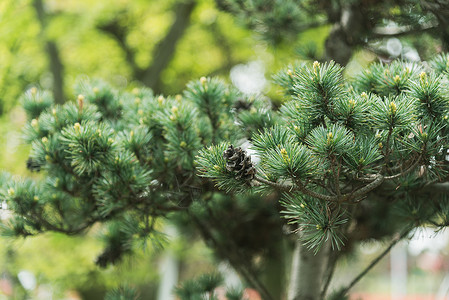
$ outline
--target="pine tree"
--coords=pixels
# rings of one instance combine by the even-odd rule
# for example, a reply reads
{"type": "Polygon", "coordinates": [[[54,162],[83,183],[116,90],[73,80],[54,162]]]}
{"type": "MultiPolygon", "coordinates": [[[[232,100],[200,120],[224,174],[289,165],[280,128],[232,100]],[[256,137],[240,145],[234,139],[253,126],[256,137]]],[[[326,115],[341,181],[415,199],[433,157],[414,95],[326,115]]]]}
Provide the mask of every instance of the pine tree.
{"type": "MultiPolygon", "coordinates": [[[[143,241],[149,240],[157,245],[163,242],[158,220],[168,218],[179,223],[193,225],[219,258],[227,260],[249,285],[257,289],[264,299],[279,299],[283,293],[269,286],[270,261],[278,264],[289,250],[293,251],[290,276],[281,270],[273,274],[284,283],[288,281],[288,299],[321,299],[326,296],[336,262],[356,242],[368,239],[391,239],[390,244],[379,258],[386,254],[398,241],[408,238],[415,227],[432,226],[438,229],[449,226],[449,203],[447,196],[449,96],[447,82],[449,74],[449,55],[440,55],[427,65],[396,61],[389,65],[374,64],[355,79],[343,78],[343,68],[334,62],[291,65],[275,76],[275,81],[285,90],[285,103],[278,109],[272,108],[265,98],[250,99],[218,79],[205,78],[189,83],[183,94],[170,97],[155,95],[148,89],[135,89],[130,92],[118,90],[99,80],[83,81],[76,86],[77,100],[61,105],[53,105],[50,93],[31,89],[22,99],[29,121],[24,130],[24,139],[32,145],[28,166],[41,174],[37,179],[2,176],[1,198],[14,215],[2,226],[5,234],[25,237],[48,231],[62,232],[69,235],[82,233],[97,222],[110,228],[105,236],[106,247],[96,260],[99,267],[117,262],[143,241]],[[293,249],[285,246],[283,240],[295,241],[293,249]],[[293,234],[285,235],[286,222],[293,234]],[[265,258],[261,263],[254,257],[265,258]]],[[[373,266],[375,262],[335,295],[343,298],[355,283],[373,266]]],[[[195,294],[211,292],[211,286],[195,294]]],[[[207,286],[193,281],[191,286],[207,286]]]]}
{"type": "Polygon", "coordinates": [[[325,52],[322,58],[318,55],[316,45],[308,44],[301,48],[300,52],[303,56],[316,59],[333,60],[343,65],[347,64],[356,49],[365,48],[388,59],[389,54],[377,44],[381,39],[397,37],[418,37],[416,46],[424,51],[420,38],[427,34],[440,41],[443,51],[449,51],[449,5],[448,1],[428,0],[402,0],[398,1],[376,0],[320,0],[316,1],[304,0],[215,0],[219,8],[234,15],[250,28],[258,33],[265,39],[273,44],[277,44],[285,40],[290,41],[295,39],[297,35],[310,29],[329,25],[330,31],[325,43],[325,52]]]}

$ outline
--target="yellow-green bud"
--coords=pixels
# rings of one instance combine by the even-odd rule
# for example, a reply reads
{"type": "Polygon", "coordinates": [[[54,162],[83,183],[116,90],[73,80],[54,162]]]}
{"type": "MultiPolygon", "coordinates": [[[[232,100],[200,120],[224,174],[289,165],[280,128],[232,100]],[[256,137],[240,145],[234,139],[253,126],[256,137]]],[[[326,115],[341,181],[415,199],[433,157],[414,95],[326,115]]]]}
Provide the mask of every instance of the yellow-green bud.
{"type": "Polygon", "coordinates": [[[94,86],[93,91],[95,94],[99,93],[99,88],[95,87],[94,86]]]}
{"type": "Polygon", "coordinates": [[[178,107],[177,106],[173,106],[171,109],[172,113],[176,115],[177,115],[178,111],[178,107]]]}
{"type": "Polygon", "coordinates": [[[43,142],[41,143],[45,143],[44,144],[48,142],[48,138],[46,137],[42,137],[41,141],[43,142]]]}
{"type": "Polygon", "coordinates": [[[426,72],[422,71],[424,72],[421,72],[419,76],[422,83],[423,83],[427,80],[427,76],[426,72]]]}
{"type": "Polygon", "coordinates": [[[134,131],[130,131],[130,137],[133,138],[134,136],[134,131]]]}
{"type": "Polygon", "coordinates": [[[285,148],[282,148],[280,151],[282,158],[286,161],[290,160],[289,159],[288,154],[285,148]]]}
{"type": "Polygon", "coordinates": [[[400,80],[400,76],[398,75],[397,74],[394,78],[395,83],[398,83],[400,80]]]}
{"type": "Polygon", "coordinates": [[[51,161],[51,157],[49,155],[45,155],[46,162],[47,161],[51,162],[49,161],[51,161]]]}
{"type": "Polygon", "coordinates": [[[37,127],[38,126],[38,122],[37,119],[32,119],[31,123],[32,127],[37,127]]]}
{"type": "Polygon", "coordinates": [[[138,115],[143,115],[143,113],[144,113],[142,109],[140,109],[137,111],[138,115]]]}
{"type": "Polygon", "coordinates": [[[157,99],[159,105],[162,105],[165,99],[164,98],[161,94],[157,99]]]}
{"type": "Polygon", "coordinates": [[[391,102],[389,106],[392,113],[393,114],[395,114],[397,110],[397,106],[394,101],[392,102],[391,102]]]}
{"type": "Polygon", "coordinates": [[[101,137],[101,130],[99,129],[97,129],[96,132],[99,137],[101,137]]]}
{"type": "Polygon", "coordinates": [[[34,95],[36,94],[38,90],[37,89],[36,87],[32,87],[30,90],[31,94],[34,95]]]}
{"type": "Polygon", "coordinates": [[[10,196],[14,196],[15,195],[15,191],[12,187],[8,189],[8,195],[10,196]]]}
{"type": "Polygon", "coordinates": [[[293,74],[292,70],[288,69],[287,72],[288,76],[291,76],[289,77],[293,76],[293,74]]]}
{"type": "Polygon", "coordinates": [[[108,143],[111,144],[115,141],[111,138],[108,138],[108,143]]]}
{"type": "Polygon", "coordinates": [[[141,103],[141,99],[138,97],[136,97],[134,101],[134,103],[138,105],[139,104],[141,103]]]}
{"type": "Polygon", "coordinates": [[[178,94],[175,96],[175,100],[178,102],[181,102],[182,98],[182,95],[178,94]]]}
{"type": "Polygon", "coordinates": [[[201,85],[205,86],[205,85],[207,82],[207,78],[203,76],[203,77],[200,78],[200,81],[201,85]]]}
{"type": "Polygon", "coordinates": [[[39,197],[38,196],[34,196],[33,199],[34,201],[38,201],[39,199],[39,197]]]}
{"type": "Polygon", "coordinates": [[[320,63],[318,61],[314,61],[313,66],[314,73],[317,74],[317,71],[318,73],[320,67],[320,63]]]}
{"type": "Polygon", "coordinates": [[[330,131],[327,135],[327,143],[330,144],[333,140],[333,133],[331,132],[330,131]]]}
{"type": "Polygon", "coordinates": [[[352,99],[351,99],[348,101],[351,107],[354,107],[355,105],[355,101],[352,99]]]}
{"type": "Polygon", "coordinates": [[[382,149],[383,148],[383,144],[380,142],[378,145],[379,149],[382,149]]]}
{"type": "Polygon", "coordinates": [[[218,165],[214,165],[214,169],[218,171],[219,169],[220,171],[220,167],[218,165]]]}
{"type": "Polygon", "coordinates": [[[362,92],[361,95],[362,98],[366,98],[369,96],[365,93],[367,92],[362,92]]]}
{"type": "Polygon", "coordinates": [[[81,128],[80,123],[78,123],[78,122],[74,124],[74,129],[79,132],[81,128]]]}
{"type": "Polygon", "coordinates": [[[139,94],[140,90],[137,88],[133,88],[132,93],[132,94],[137,95],[139,94]]]}
{"type": "Polygon", "coordinates": [[[318,230],[322,230],[322,226],[318,224],[317,226],[316,224],[316,229],[318,230]]]}
{"type": "Polygon", "coordinates": [[[183,140],[180,144],[180,147],[183,148],[187,146],[187,143],[184,141],[183,140]]]}
{"type": "Polygon", "coordinates": [[[55,117],[57,112],[55,108],[52,109],[52,113],[55,117]]]}

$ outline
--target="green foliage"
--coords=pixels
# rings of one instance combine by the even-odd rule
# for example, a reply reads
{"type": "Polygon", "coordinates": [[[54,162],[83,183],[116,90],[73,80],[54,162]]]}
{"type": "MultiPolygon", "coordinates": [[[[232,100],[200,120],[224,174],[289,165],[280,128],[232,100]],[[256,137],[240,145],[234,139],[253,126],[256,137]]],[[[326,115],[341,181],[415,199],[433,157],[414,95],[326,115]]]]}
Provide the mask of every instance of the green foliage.
{"type": "Polygon", "coordinates": [[[314,250],[316,254],[323,244],[329,241],[331,245],[332,249],[336,249],[340,250],[344,243],[345,238],[339,229],[340,226],[348,222],[346,211],[332,211],[334,208],[328,204],[312,198],[306,198],[297,193],[295,194],[287,194],[282,202],[281,202],[286,209],[282,212],[285,218],[289,219],[289,223],[297,225],[302,239],[307,247],[314,250]]]}
{"type": "Polygon", "coordinates": [[[139,298],[138,294],[135,289],[128,287],[122,287],[109,291],[106,295],[104,299],[107,300],[138,300],[139,298]]]}
{"type": "Polygon", "coordinates": [[[215,295],[215,289],[223,283],[223,279],[221,275],[217,273],[210,274],[203,274],[196,278],[183,282],[181,286],[177,287],[175,290],[175,294],[182,300],[190,300],[213,299],[217,299],[215,295]]]}
{"type": "MultiPolygon", "coordinates": [[[[401,187],[400,179],[410,176],[423,184],[443,180],[447,175],[447,161],[445,156],[447,149],[447,128],[444,122],[447,110],[445,77],[428,76],[423,72],[417,75],[422,68],[419,64],[411,66],[399,61],[389,65],[375,64],[356,81],[344,82],[342,75],[342,68],[335,63],[323,64],[316,62],[311,66],[298,64],[278,74],[276,79],[284,88],[289,99],[281,106],[278,123],[273,128],[267,128],[252,136],[252,148],[259,159],[258,169],[259,177],[254,177],[259,190],[264,191],[269,187],[286,191],[283,202],[285,216],[298,226],[299,236],[302,241],[316,252],[328,241],[337,250],[343,246],[348,234],[346,225],[351,219],[351,206],[371,197],[377,190],[390,191],[394,198],[403,199],[400,193],[391,191],[396,186],[401,187]]],[[[231,176],[226,176],[226,166],[220,154],[227,146],[212,146],[213,151],[202,150],[197,158],[203,175],[216,181],[218,187],[228,191],[235,190],[234,186],[244,186],[231,176]]],[[[424,209],[414,208],[419,219],[414,218],[403,221],[424,225],[438,209],[432,209],[428,213],[424,209]]],[[[421,185],[411,188],[415,194],[421,185]]]]}

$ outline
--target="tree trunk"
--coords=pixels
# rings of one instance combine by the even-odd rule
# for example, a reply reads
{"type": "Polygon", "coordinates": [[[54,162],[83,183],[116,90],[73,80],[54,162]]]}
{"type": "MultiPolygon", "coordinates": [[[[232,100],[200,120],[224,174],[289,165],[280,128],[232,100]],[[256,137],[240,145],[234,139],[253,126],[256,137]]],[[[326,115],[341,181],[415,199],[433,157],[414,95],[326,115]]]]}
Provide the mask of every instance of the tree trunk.
{"type": "Polygon", "coordinates": [[[160,77],[162,72],[167,66],[173,57],[177,43],[182,37],[190,22],[190,17],[197,3],[195,0],[190,0],[186,1],[179,1],[175,10],[175,20],[166,36],[160,43],[156,45],[153,54],[153,60],[150,66],[137,77],[143,83],[154,90],[156,93],[160,93],[161,83],[160,77]]]}
{"type": "Polygon", "coordinates": [[[326,253],[328,253],[326,245],[324,245],[316,255],[315,255],[313,250],[308,249],[298,240],[296,244],[292,259],[292,266],[289,286],[288,291],[288,300],[319,300],[321,296],[321,291],[326,259],[326,253]]]}

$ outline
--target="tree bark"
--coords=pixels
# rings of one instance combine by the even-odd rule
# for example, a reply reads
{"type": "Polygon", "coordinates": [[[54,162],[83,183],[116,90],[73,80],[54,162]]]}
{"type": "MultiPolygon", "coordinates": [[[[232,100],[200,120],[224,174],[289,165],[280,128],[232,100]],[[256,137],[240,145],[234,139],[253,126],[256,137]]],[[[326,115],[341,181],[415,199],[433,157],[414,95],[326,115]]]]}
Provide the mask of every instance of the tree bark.
{"type": "Polygon", "coordinates": [[[189,0],[178,3],[175,12],[175,20],[168,33],[162,41],[156,45],[152,55],[153,61],[149,67],[141,73],[138,79],[143,83],[154,90],[156,93],[160,92],[160,77],[162,72],[167,66],[173,57],[177,43],[183,35],[190,22],[190,17],[193,10],[196,5],[196,0],[189,0]]]}
{"type": "Polygon", "coordinates": [[[41,26],[41,35],[45,41],[45,47],[49,65],[49,68],[52,75],[52,90],[53,96],[55,103],[61,104],[64,103],[64,68],[59,54],[59,50],[55,42],[47,39],[45,36],[45,32],[47,25],[47,17],[44,10],[44,6],[42,0],[34,0],[33,3],[39,22],[41,26]]]}
{"type": "Polygon", "coordinates": [[[313,250],[307,249],[307,247],[303,245],[299,239],[297,240],[292,259],[292,266],[289,286],[288,291],[288,300],[319,300],[321,296],[321,292],[325,261],[325,256],[328,253],[326,243],[315,255],[313,250]]]}

